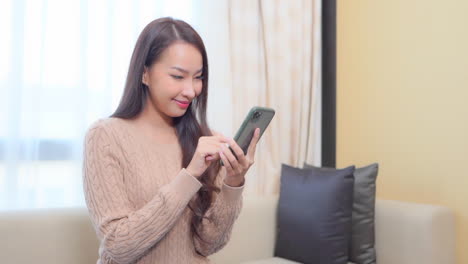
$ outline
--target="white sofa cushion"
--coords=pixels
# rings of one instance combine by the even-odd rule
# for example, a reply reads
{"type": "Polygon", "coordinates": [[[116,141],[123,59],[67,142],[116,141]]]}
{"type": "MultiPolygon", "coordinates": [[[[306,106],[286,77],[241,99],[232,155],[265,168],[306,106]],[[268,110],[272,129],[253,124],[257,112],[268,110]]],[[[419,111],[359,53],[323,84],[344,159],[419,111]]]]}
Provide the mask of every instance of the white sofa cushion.
{"type": "Polygon", "coordinates": [[[98,256],[98,240],[95,232],[91,224],[87,209],[85,208],[68,208],[66,209],[43,209],[23,211],[3,212],[0,213],[0,263],[12,263],[17,264],[38,263],[57,264],[61,263],[74,264],[96,263],[98,256]]]}
{"type": "Polygon", "coordinates": [[[456,264],[455,241],[455,220],[453,212],[446,207],[388,200],[377,200],[376,209],[376,242],[377,262],[380,264],[412,264],[416,263],[435,264],[456,264]]]}
{"type": "Polygon", "coordinates": [[[276,219],[276,215],[279,195],[266,197],[248,196],[244,196],[244,205],[239,217],[235,222],[231,238],[227,245],[219,252],[209,257],[215,264],[238,264],[247,261],[261,259],[268,259],[273,257],[275,241],[276,219]]]}

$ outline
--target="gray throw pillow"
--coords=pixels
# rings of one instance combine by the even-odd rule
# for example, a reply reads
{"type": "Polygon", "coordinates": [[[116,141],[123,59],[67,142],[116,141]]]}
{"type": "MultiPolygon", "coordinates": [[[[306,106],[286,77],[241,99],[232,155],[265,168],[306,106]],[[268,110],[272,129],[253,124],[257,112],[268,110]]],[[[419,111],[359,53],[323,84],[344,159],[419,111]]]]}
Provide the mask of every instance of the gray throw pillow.
{"type": "MultiPolygon", "coordinates": [[[[375,237],[375,214],[376,180],[378,173],[378,163],[374,163],[361,168],[357,168],[354,173],[354,187],[352,219],[352,225],[351,238],[349,252],[349,261],[358,264],[376,264],[375,237]]],[[[304,164],[304,168],[318,168],[307,164],[304,164]]],[[[329,168],[323,167],[324,170],[336,170],[333,168],[329,168]]]]}
{"type": "Polygon", "coordinates": [[[348,249],[350,238],[353,189],[354,182],[353,175],[355,167],[351,166],[340,170],[328,171],[316,168],[308,169],[301,169],[282,164],[282,169],[277,221],[277,235],[275,249],[275,256],[303,263],[324,264],[346,264],[348,260],[348,249]]]}

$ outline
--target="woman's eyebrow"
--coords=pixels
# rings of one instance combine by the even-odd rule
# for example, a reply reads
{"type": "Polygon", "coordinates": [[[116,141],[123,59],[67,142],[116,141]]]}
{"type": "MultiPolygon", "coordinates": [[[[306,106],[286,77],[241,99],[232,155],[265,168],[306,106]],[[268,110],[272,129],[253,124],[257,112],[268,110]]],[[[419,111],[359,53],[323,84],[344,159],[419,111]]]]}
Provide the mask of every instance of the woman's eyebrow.
{"type": "MultiPolygon", "coordinates": [[[[177,66],[172,66],[171,69],[175,69],[184,73],[186,74],[190,73],[188,71],[184,69],[177,66]]],[[[199,69],[199,70],[195,72],[195,74],[198,73],[202,72],[203,68],[199,69]]]]}

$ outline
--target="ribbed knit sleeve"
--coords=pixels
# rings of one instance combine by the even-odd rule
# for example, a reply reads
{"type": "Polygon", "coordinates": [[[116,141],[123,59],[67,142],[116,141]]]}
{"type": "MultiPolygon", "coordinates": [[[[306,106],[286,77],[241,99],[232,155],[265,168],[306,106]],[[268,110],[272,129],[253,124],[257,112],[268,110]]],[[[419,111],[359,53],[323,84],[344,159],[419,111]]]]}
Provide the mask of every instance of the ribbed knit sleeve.
{"type": "Polygon", "coordinates": [[[97,122],[91,127],[86,135],[85,142],[83,174],[85,198],[93,224],[101,242],[100,247],[101,261],[105,263],[130,263],[134,262],[144,255],[151,247],[155,246],[174,225],[192,198],[201,187],[201,183],[182,169],[170,183],[162,187],[150,201],[137,211],[131,205],[125,191],[122,165],[128,162],[124,157],[115,137],[110,133],[104,124],[97,122]]]}
{"type": "Polygon", "coordinates": [[[204,240],[201,240],[195,236],[194,242],[197,252],[203,256],[207,256],[215,253],[223,248],[229,240],[232,232],[232,228],[242,208],[242,193],[245,186],[235,187],[228,186],[224,183],[224,179],[226,172],[223,166],[218,176],[217,184],[222,190],[216,195],[215,200],[211,207],[208,210],[206,214],[207,218],[205,218],[199,228],[199,232],[204,240]]]}

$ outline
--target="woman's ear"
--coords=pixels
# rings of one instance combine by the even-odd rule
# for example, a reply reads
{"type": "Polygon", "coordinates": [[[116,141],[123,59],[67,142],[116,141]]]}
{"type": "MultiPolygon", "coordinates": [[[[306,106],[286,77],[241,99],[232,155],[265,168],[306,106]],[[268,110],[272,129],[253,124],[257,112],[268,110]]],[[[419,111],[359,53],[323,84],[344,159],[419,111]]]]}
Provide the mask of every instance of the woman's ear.
{"type": "Polygon", "coordinates": [[[142,83],[146,85],[146,86],[150,86],[148,84],[149,75],[148,77],[149,73],[148,74],[149,69],[145,66],[144,65],[144,70],[142,76],[142,83]]]}

